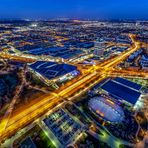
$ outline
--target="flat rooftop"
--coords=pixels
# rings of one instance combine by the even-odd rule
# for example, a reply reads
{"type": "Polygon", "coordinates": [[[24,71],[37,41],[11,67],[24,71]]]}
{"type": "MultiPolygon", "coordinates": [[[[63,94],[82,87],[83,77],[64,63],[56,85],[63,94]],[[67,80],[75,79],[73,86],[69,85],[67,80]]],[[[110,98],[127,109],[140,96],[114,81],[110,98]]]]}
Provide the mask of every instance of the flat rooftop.
{"type": "Polygon", "coordinates": [[[69,73],[74,72],[72,71],[77,70],[77,67],[72,65],[64,64],[60,64],[53,62],[46,62],[42,61],[38,61],[30,65],[31,70],[32,69],[41,75],[45,77],[50,80],[51,79],[61,76],[62,76],[69,73]]]}
{"type": "Polygon", "coordinates": [[[131,87],[133,85],[132,82],[129,81],[124,79],[124,80],[119,78],[115,78],[117,79],[107,81],[101,88],[108,92],[111,95],[117,99],[121,99],[126,101],[134,105],[135,105],[135,104],[140,96],[142,94],[137,90],[135,88],[139,89],[140,87],[140,86],[135,84],[135,86],[131,87]]]}
{"type": "Polygon", "coordinates": [[[140,90],[142,86],[139,84],[135,83],[123,78],[118,77],[114,79],[114,81],[119,82],[121,84],[123,84],[136,90],[140,90]]]}
{"type": "Polygon", "coordinates": [[[36,55],[47,55],[55,57],[60,57],[66,59],[68,59],[83,53],[83,51],[78,49],[72,49],[74,50],[62,47],[53,47],[51,48],[39,48],[31,49],[24,52],[26,53],[36,55]]]}
{"type": "Polygon", "coordinates": [[[36,146],[30,137],[27,138],[23,141],[22,141],[20,145],[21,145],[21,148],[36,148],[36,146]]]}

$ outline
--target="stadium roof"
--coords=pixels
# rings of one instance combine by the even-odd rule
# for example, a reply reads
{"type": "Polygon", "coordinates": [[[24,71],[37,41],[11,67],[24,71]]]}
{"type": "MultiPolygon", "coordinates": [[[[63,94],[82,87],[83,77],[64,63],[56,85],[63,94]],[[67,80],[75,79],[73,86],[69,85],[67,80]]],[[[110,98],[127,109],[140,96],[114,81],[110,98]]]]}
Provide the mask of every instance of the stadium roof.
{"type": "Polygon", "coordinates": [[[118,122],[122,121],[124,117],[124,113],[121,107],[116,104],[113,102],[105,98],[101,97],[95,97],[91,99],[88,104],[89,108],[98,115],[102,117],[105,120],[112,122],[118,122]]]}

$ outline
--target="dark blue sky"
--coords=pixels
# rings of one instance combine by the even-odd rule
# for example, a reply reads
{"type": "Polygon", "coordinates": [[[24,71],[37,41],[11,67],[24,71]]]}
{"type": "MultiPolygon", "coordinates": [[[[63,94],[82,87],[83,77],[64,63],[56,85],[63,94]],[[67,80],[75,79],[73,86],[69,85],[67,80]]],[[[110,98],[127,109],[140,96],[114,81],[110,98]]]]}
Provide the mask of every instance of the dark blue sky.
{"type": "Polygon", "coordinates": [[[123,19],[148,19],[148,0],[0,0],[0,18],[33,18],[37,19],[42,18],[59,18],[63,17],[72,18],[85,18],[116,19],[120,18],[123,19]]]}

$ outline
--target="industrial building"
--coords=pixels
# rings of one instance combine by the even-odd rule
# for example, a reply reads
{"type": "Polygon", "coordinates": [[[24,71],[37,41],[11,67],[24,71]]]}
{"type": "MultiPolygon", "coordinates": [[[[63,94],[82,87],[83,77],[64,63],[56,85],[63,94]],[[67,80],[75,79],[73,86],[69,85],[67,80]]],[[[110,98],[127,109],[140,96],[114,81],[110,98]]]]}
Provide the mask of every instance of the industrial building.
{"type": "Polygon", "coordinates": [[[122,78],[117,78],[110,80],[105,83],[101,88],[110,95],[114,97],[116,99],[124,101],[129,103],[133,105],[134,106],[140,97],[141,95],[140,88],[141,90],[141,85],[137,84],[122,78]]]}
{"type": "Polygon", "coordinates": [[[67,79],[67,80],[77,76],[79,73],[79,71],[78,71],[76,66],[69,65],[67,64],[60,64],[53,62],[49,62],[39,61],[34,63],[28,66],[30,67],[30,68],[33,72],[47,83],[49,83],[52,81],[50,80],[57,81],[55,80],[63,81],[67,79]]]}

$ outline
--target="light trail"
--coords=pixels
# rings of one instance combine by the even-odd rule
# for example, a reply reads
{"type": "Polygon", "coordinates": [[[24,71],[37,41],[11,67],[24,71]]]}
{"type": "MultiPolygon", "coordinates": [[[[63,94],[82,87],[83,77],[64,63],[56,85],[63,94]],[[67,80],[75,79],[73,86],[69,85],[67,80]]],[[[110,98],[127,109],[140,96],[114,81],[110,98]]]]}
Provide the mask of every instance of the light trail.
{"type": "MultiPolygon", "coordinates": [[[[111,71],[109,72],[113,71],[113,67],[120,63],[123,60],[127,58],[130,54],[134,52],[140,48],[139,42],[135,42],[135,41],[133,38],[133,36],[130,36],[134,44],[134,47],[132,47],[121,55],[115,58],[111,59],[111,61],[104,66],[103,67],[97,66],[95,68],[93,72],[93,70],[83,77],[73,84],[72,84],[68,87],[60,91],[62,92],[57,93],[57,96],[52,94],[48,94],[50,95],[41,99],[33,105],[23,110],[19,113],[15,115],[12,116],[9,120],[9,122],[7,127],[4,131],[3,128],[2,129],[4,123],[1,123],[0,126],[0,140],[1,142],[4,138],[5,139],[16,132],[21,128],[25,126],[37,118],[42,114],[49,110],[51,108],[56,107],[54,106],[61,102],[65,96],[70,96],[74,94],[79,91],[83,86],[84,89],[79,94],[86,92],[87,90],[95,84],[101,81],[107,77],[106,72],[111,71]],[[89,86],[86,86],[86,84],[90,84],[88,83],[92,81],[95,83],[93,83],[89,86]],[[97,77],[99,79],[96,81],[97,77]],[[101,68],[101,72],[100,70],[101,68]]],[[[75,96],[74,96],[72,97],[71,97],[68,99],[75,98],[75,96]]]]}

